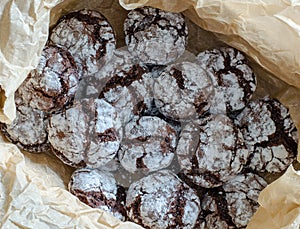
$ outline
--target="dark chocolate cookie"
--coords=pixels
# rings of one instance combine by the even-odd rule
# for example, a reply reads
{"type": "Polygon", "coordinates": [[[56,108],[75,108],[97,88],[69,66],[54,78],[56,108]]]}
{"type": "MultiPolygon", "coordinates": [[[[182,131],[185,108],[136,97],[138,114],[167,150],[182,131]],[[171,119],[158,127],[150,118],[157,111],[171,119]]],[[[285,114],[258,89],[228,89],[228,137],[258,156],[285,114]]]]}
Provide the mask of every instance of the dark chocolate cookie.
{"type": "Polygon", "coordinates": [[[69,182],[68,188],[71,193],[79,198],[83,202],[88,205],[94,208],[98,208],[105,211],[110,213],[117,218],[124,221],[126,218],[125,202],[126,196],[125,189],[117,185],[114,176],[108,172],[95,169],[82,168],[74,171],[69,182]]]}
{"type": "Polygon", "coordinates": [[[198,64],[190,62],[181,62],[168,66],[155,81],[154,86],[154,94],[155,104],[160,112],[167,117],[177,120],[185,120],[194,119],[207,113],[210,107],[210,102],[214,91],[212,83],[210,78],[207,74],[205,70],[201,68],[198,64]]]}
{"type": "Polygon", "coordinates": [[[203,212],[202,216],[203,218],[202,228],[213,229],[225,229],[246,228],[247,225],[251,218],[259,207],[258,201],[258,197],[261,190],[267,186],[267,184],[265,180],[259,176],[252,173],[248,173],[244,174],[240,174],[222,186],[218,188],[208,190],[203,199],[201,205],[203,212]]]}
{"type": "Polygon", "coordinates": [[[16,117],[11,124],[0,123],[2,133],[6,136],[8,140],[15,144],[21,149],[25,150],[29,152],[36,153],[46,152],[50,150],[50,145],[48,139],[47,127],[48,121],[48,115],[42,111],[33,108],[27,105],[21,97],[16,92],[15,96],[16,110],[16,117]]]}
{"type": "Polygon", "coordinates": [[[96,11],[84,9],[79,11],[69,13],[61,18],[51,32],[49,39],[51,43],[63,46],[72,54],[80,71],[84,76],[93,74],[99,70],[110,58],[112,56],[115,49],[116,43],[115,35],[113,29],[107,20],[103,15],[96,11]]]}
{"type": "Polygon", "coordinates": [[[298,134],[295,126],[291,118],[287,108],[282,105],[278,100],[269,97],[265,97],[251,102],[248,105],[237,118],[236,122],[240,128],[244,136],[245,141],[250,150],[249,165],[251,169],[262,172],[280,172],[284,170],[295,160],[297,153],[297,136],[298,134]]]}
{"type": "Polygon", "coordinates": [[[196,59],[199,64],[210,73],[215,88],[215,92],[210,110],[210,112],[216,114],[221,113],[233,116],[240,112],[247,104],[252,96],[256,88],[256,78],[245,57],[242,53],[237,50],[230,47],[220,47],[222,48],[209,50],[199,53],[196,59]]]}
{"type": "Polygon", "coordinates": [[[126,202],[127,212],[130,219],[148,229],[164,229],[168,228],[187,229],[192,229],[194,226],[198,216],[201,211],[199,199],[194,191],[174,174],[170,171],[166,170],[161,170],[141,179],[130,186],[127,193],[126,202]]]}
{"type": "Polygon", "coordinates": [[[130,11],[124,23],[125,39],[128,49],[132,55],[140,59],[140,61],[146,64],[151,64],[166,65],[176,60],[184,53],[188,34],[187,26],[183,16],[178,13],[167,12],[159,9],[148,7],[143,7],[130,11]]]}
{"type": "Polygon", "coordinates": [[[99,97],[104,99],[115,107],[119,117],[123,124],[125,124],[129,121],[136,115],[141,115],[147,109],[151,108],[151,102],[153,99],[152,91],[153,87],[153,79],[152,74],[149,73],[149,69],[145,66],[137,63],[136,59],[132,57],[126,49],[121,49],[116,51],[110,62],[105,66],[101,70],[95,77],[99,77],[99,83],[95,85],[90,84],[90,93],[94,93],[91,91],[100,91],[99,97]],[[100,80],[104,78],[104,83],[100,80]]]}
{"type": "Polygon", "coordinates": [[[68,165],[75,167],[85,167],[98,168],[110,162],[116,155],[121,139],[121,125],[117,117],[115,109],[109,104],[103,100],[97,99],[86,99],[79,101],[75,101],[72,107],[69,108],[62,113],[52,115],[48,126],[49,140],[51,144],[55,155],[68,165]]]}
{"type": "Polygon", "coordinates": [[[21,86],[18,88],[18,92],[23,99],[32,107],[47,112],[51,112],[60,110],[73,99],[79,84],[79,77],[76,65],[72,56],[68,51],[54,45],[46,45],[43,50],[39,63],[36,69],[32,70],[21,86]]]}
{"type": "Polygon", "coordinates": [[[182,129],[176,151],[178,157],[178,161],[184,174],[194,183],[205,188],[210,188],[220,186],[225,182],[231,179],[241,171],[246,163],[249,153],[248,149],[246,147],[242,134],[229,117],[222,114],[217,115],[211,115],[203,119],[189,123],[182,129]]]}
{"type": "Polygon", "coordinates": [[[177,141],[176,131],[166,122],[158,117],[150,116],[141,116],[143,117],[138,117],[129,122],[125,127],[125,129],[122,143],[118,154],[121,165],[127,170],[132,173],[142,170],[146,173],[154,171],[168,167],[171,163],[173,159],[177,141]]]}

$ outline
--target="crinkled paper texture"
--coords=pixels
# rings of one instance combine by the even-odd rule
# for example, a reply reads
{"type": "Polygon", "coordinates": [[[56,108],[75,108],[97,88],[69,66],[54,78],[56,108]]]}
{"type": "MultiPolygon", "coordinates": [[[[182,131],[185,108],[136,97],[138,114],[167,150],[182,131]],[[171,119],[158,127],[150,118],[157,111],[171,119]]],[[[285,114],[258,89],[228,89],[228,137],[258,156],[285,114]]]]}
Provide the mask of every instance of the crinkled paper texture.
{"type": "MultiPolygon", "coordinates": [[[[200,51],[224,44],[219,39],[243,51],[253,59],[252,65],[258,77],[259,86],[255,96],[263,96],[267,94],[276,97],[287,106],[299,130],[300,130],[300,83],[299,74],[300,56],[299,52],[300,44],[300,0],[181,0],[119,0],[120,6],[116,0],[89,0],[85,1],[73,0],[2,0],[0,6],[0,112],[0,121],[9,123],[15,118],[14,92],[26,77],[29,71],[37,65],[40,54],[47,39],[49,30],[61,16],[71,11],[87,8],[98,10],[106,16],[116,31],[119,47],[124,46],[123,23],[127,13],[121,6],[127,9],[148,5],[176,12],[183,12],[189,18],[203,29],[189,23],[190,35],[188,49],[196,54],[200,51]],[[202,29],[214,32],[214,34],[202,29]]],[[[132,223],[122,223],[110,215],[99,210],[90,208],[66,191],[66,186],[72,170],[56,159],[47,155],[34,155],[26,153],[22,154],[15,146],[1,141],[0,146],[0,174],[1,178],[0,187],[0,228],[110,228],[127,229],[142,228],[132,223]]],[[[266,188],[260,196],[259,201],[261,206],[249,224],[248,228],[283,228],[288,229],[299,228],[300,209],[299,202],[299,192],[300,176],[291,166],[285,174],[266,188]]]]}
{"type": "Polygon", "coordinates": [[[0,146],[1,151],[0,170],[0,176],[1,180],[0,187],[0,227],[4,229],[23,228],[70,228],[125,229],[129,228],[136,229],[142,228],[130,222],[123,223],[114,218],[109,214],[97,209],[92,209],[81,202],[74,196],[69,193],[65,188],[68,181],[67,177],[70,177],[71,171],[64,167],[62,163],[55,158],[48,157],[45,155],[32,155],[22,154],[15,145],[9,143],[5,143],[1,139],[0,146]]]}

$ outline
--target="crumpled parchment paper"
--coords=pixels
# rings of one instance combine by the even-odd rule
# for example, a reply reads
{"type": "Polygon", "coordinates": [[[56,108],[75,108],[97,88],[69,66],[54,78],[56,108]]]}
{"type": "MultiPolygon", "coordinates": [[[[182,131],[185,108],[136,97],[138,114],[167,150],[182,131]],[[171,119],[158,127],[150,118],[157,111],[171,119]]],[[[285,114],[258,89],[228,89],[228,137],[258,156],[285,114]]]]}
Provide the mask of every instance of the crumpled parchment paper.
{"type": "MultiPolygon", "coordinates": [[[[55,24],[59,17],[71,11],[86,8],[98,10],[106,16],[116,31],[119,47],[124,46],[123,23],[127,12],[122,8],[131,9],[144,5],[148,5],[176,12],[183,12],[191,20],[204,29],[215,33],[210,33],[190,23],[190,37],[188,46],[189,50],[195,53],[211,47],[222,45],[222,41],[245,52],[253,61],[252,65],[257,75],[259,86],[255,96],[262,96],[266,94],[276,97],[287,106],[299,130],[300,130],[300,53],[300,0],[191,0],[118,0],[88,0],[84,1],[74,0],[1,0],[0,8],[0,121],[9,123],[15,118],[14,92],[26,77],[29,71],[37,65],[41,51],[48,37],[48,30],[55,24]]],[[[0,146],[0,228],[104,228],[131,229],[142,228],[130,222],[122,223],[108,214],[97,209],[93,209],[80,202],[65,189],[72,170],[55,158],[45,154],[38,155],[21,152],[12,144],[6,143],[1,139],[0,146]]],[[[284,228],[288,229],[299,228],[300,222],[300,206],[299,202],[300,174],[290,167],[285,174],[264,189],[259,198],[261,206],[249,224],[247,228],[284,228]]]]}

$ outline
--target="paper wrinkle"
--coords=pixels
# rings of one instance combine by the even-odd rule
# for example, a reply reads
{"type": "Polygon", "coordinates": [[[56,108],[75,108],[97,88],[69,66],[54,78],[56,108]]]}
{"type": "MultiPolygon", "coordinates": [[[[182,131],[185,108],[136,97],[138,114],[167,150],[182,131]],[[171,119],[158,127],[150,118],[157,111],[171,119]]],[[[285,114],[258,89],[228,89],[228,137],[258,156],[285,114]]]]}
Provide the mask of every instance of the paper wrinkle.
{"type": "MultiPolygon", "coordinates": [[[[188,46],[196,54],[206,48],[223,45],[216,37],[228,44],[246,53],[255,62],[267,69],[269,73],[253,62],[254,69],[260,76],[256,96],[268,94],[277,98],[288,107],[298,129],[300,130],[300,52],[300,28],[300,0],[191,0],[113,0],[91,0],[87,1],[71,0],[2,0],[0,7],[0,103],[0,121],[8,123],[15,118],[14,92],[27,76],[28,72],[36,66],[43,48],[48,37],[49,26],[52,27],[63,14],[84,8],[97,9],[106,16],[116,31],[119,47],[124,46],[123,22],[126,16],[126,12],[121,6],[127,9],[131,9],[147,5],[175,12],[182,12],[195,23],[202,28],[215,33],[209,33],[195,26],[189,26],[195,36],[190,39],[188,46]]],[[[27,226],[31,228],[103,228],[132,229],[141,227],[129,222],[122,223],[109,214],[97,209],[93,209],[82,203],[65,189],[73,169],[63,165],[58,159],[47,155],[23,154],[13,145],[0,141],[1,152],[0,165],[0,228],[21,228],[27,226]]],[[[261,206],[249,224],[247,228],[299,228],[300,214],[299,192],[300,176],[291,166],[284,175],[264,189],[259,199],[261,206]]]]}

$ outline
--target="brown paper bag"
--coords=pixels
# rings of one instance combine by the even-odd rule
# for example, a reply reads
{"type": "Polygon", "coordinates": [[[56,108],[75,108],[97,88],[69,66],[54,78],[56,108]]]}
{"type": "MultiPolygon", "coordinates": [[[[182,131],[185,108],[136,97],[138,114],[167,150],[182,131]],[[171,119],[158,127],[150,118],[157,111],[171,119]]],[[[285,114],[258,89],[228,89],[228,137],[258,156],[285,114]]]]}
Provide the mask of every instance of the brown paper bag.
{"type": "MultiPolygon", "coordinates": [[[[71,0],[2,0],[0,7],[0,100],[1,104],[0,121],[9,122],[13,120],[15,115],[14,98],[14,92],[26,77],[29,71],[37,65],[41,51],[47,39],[49,27],[53,26],[60,16],[72,11],[84,8],[96,9],[105,15],[117,32],[118,46],[124,46],[124,36],[122,30],[122,24],[127,12],[122,8],[131,9],[139,6],[148,5],[176,12],[182,12],[195,23],[205,29],[216,33],[208,32],[189,22],[190,35],[188,49],[194,53],[222,44],[220,40],[243,51],[253,59],[253,65],[256,73],[259,77],[259,86],[255,96],[269,94],[278,98],[288,107],[297,126],[300,131],[300,84],[299,73],[300,55],[297,51],[300,47],[300,39],[299,35],[300,27],[300,1],[269,0],[246,0],[242,1],[232,0],[121,0],[91,0],[87,1],[71,0]]],[[[72,170],[53,157],[46,155],[35,155],[20,152],[14,145],[4,142],[1,138],[0,147],[1,152],[0,165],[0,228],[128,228],[142,228],[130,222],[123,223],[104,212],[97,209],[92,209],[79,201],[65,189],[72,170]]],[[[300,222],[299,186],[300,174],[290,167],[284,175],[264,189],[259,198],[261,206],[249,224],[247,228],[299,228],[300,222]]]]}

